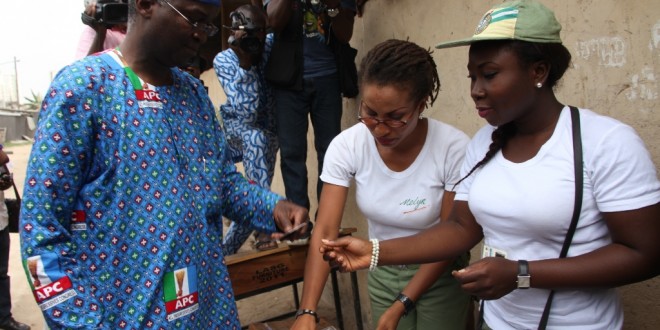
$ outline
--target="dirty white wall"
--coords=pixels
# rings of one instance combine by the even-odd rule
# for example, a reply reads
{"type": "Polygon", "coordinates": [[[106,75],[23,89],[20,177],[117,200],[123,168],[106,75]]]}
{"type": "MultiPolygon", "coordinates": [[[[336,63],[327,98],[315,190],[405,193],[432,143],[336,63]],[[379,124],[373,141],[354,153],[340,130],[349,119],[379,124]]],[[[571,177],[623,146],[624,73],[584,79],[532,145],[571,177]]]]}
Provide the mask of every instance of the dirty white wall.
{"type": "MultiPolygon", "coordinates": [[[[615,0],[540,0],[553,10],[563,27],[562,36],[564,43],[573,55],[573,66],[565,75],[557,91],[559,100],[567,104],[583,107],[614,117],[634,127],[645,142],[657,167],[660,163],[660,110],[658,106],[660,88],[657,76],[660,72],[660,0],[619,1],[615,0]]],[[[388,38],[408,39],[425,47],[432,47],[440,41],[470,36],[484,12],[493,5],[503,1],[483,0],[419,0],[413,1],[391,0],[370,0],[366,5],[364,17],[356,19],[352,45],[359,50],[358,61],[371,47],[388,38]]],[[[442,90],[436,104],[425,114],[454,125],[471,135],[485,123],[475,114],[469,94],[469,82],[466,68],[468,47],[435,50],[434,57],[439,68],[442,90]]],[[[621,288],[625,307],[625,329],[656,329],[660,323],[660,278],[651,280],[621,288]]],[[[343,225],[359,228],[357,236],[365,236],[367,232],[362,216],[351,199],[346,210],[343,225]]],[[[353,329],[351,308],[352,298],[347,276],[339,278],[343,287],[342,297],[347,329],[353,329]]],[[[370,329],[370,314],[366,288],[366,275],[361,272],[362,317],[370,329]]],[[[344,100],[344,128],[356,123],[356,100],[344,100]]],[[[222,102],[222,93],[212,72],[208,71],[204,76],[216,104],[222,102]]],[[[308,164],[311,183],[315,182],[317,162],[311,149],[308,164]]],[[[279,173],[273,186],[274,191],[284,193],[279,173]]],[[[314,196],[315,188],[312,184],[309,188],[310,196],[314,196]]],[[[323,299],[331,299],[329,286],[323,299]]],[[[311,133],[308,145],[313,146],[311,133]]],[[[317,206],[312,204],[312,214],[317,206]]]]}

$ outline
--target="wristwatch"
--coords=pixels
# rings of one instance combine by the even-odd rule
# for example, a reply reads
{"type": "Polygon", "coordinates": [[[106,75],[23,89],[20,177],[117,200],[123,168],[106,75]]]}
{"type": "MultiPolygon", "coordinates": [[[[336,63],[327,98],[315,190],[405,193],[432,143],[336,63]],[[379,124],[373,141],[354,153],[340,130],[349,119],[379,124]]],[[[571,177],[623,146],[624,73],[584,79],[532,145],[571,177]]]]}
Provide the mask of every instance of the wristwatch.
{"type": "Polygon", "coordinates": [[[308,314],[314,316],[316,323],[319,323],[319,317],[317,313],[315,311],[307,309],[301,309],[296,312],[295,316],[296,320],[299,316],[306,314],[308,314]]]}
{"type": "Polygon", "coordinates": [[[401,302],[404,306],[405,310],[404,314],[404,318],[411,311],[415,308],[415,302],[408,297],[402,293],[399,293],[397,297],[396,296],[396,301],[397,301],[401,302]]]}
{"type": "Polygon", "coordinates": [[[335,17],[339,14],[340,10],[339,8],[328,8],[327,11],[327,13],[330,18],[334,18],[335,17]]]}
{"type": "Polygon", "coordinates": [[[530,287],[530,282],[531,276],[529,273],[529,266],[527,261],[525,260],[519,260],[518,263],[517,289],[529,289],[530,287]]]}

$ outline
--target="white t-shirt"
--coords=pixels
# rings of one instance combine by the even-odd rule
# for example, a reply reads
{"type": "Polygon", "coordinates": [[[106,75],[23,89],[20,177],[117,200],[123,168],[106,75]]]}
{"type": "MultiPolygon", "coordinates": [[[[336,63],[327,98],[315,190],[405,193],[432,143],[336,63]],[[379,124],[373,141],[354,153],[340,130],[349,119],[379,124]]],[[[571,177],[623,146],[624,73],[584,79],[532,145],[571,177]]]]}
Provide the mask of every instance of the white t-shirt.
{"type": "MultiPolygon", "coordinates": [[[[575,195],[572,142],[572,124],[569,107],[564,107],[553,134],[532,159],[521,163],[510,162],[499,152],[484,166],[476,171],[457,188],[456,200],[467,200],[471,210],[484,232],[484,245],[504,252],[509,260],[536,260],[558,258],[572,215],[575,195]]],[[[642,141],[632,128],[614,119],[600,115],[588,110],[580,110],[584,165],[584,185],[581,215],[568,253],[568,257],[584,254],[611,243],[609,232],[601,213],[631,210],[655,204],[660,200],[660,186],[652,160],[642,141]]],[[[560,290],[555,295],[547,328],[574,329],[620,329],[624,318],[615,289],[591,289],[587,290],[560,290]]],[[[527,290],[516,290],[498,300],[486,301],[484,319],[492,329],[524,329],[537,328],[549,291],[534,288],[527,290]]],[[[477,133],[469,145],[461,173],[465,174],[486,155],[494,127],[486,126],[477,133]]]]}
{"type": "Polygon", "coordinates": [[[440,214],[441,202],[445,189],[451,190],[452,184],[458,181],[465,149],[469,140],[467,135],[454,127],[429,118],[428,133],[423,147],[414,162],[404,171],[396,172],[389,169],[383,161],[378,152],[375,140],[366,126],[360,123],[340,133],[331,143],[326,152],[321,178],[324,182],[342,186],[349,187],[353,177],[356,183],[356,198],[358,207],[368,220],[369,230],[369,237],[381,240],[412,235],[438,222],[440,214]]]}

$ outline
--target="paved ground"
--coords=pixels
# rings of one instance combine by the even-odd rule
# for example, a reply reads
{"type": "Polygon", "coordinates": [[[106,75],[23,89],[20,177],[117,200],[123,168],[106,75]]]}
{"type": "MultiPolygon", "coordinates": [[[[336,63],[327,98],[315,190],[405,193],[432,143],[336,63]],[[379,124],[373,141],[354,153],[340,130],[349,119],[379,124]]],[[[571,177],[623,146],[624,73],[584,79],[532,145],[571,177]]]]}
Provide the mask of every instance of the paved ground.
{"type": "MultiPolygon", "coordinates": [[[[11,234],[10,264],[9,271],[11,277],[12,311],[15,319],[28,324],[34,329],[43,329],[44,319],[33,297],[26,279],[25,273],[21,264],[18,234],[11,234]]],[[[260,295],[242,300],[237,303],[240,317],[243,325],[277,316],[295,309],[291,287],[287,287],[260,295]]],[[[32,144],[28,143],[21,144],[6,144],[5,149],[9,154],[11,162],[10,169],[13,173],[20,192],[22,192],[25,179],[25,171],[32,144]]],[[[331,299],[321,301],[320,315],[333,323],[335,322],[334,309],[331,299]]],[[[13,197],[13,190],[5,191],[7,197],[13,197]]],[[[299,283],[299,292],[302,292],[302,287],[299,283]]]]}

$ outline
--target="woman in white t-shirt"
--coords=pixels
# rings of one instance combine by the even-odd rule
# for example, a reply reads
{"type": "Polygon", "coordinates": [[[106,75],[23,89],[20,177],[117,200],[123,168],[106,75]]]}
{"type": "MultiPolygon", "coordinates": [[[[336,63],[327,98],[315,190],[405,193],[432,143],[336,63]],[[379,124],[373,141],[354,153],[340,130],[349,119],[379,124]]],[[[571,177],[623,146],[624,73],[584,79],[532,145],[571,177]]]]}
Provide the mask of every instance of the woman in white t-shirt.
{"type": "Polygon", "coordinates": [[[472,95],[478,114],[490,124],[476,133],[467,149],[453,210],[448,220],[415,236],[379,243],[346,238],[336,242],[325,242],[322,248],[330,262],[339,264],[343,270],[353,270],[374,265],[427,262],[450,258],[470,249],[484,239],[483,259],[454,273],[464,290],[484,300],[483,329],[535,329],[541,327],[541,319],[551,290],[555,290],[546,327],[557,329],[620,329],[623,325],[623,313],[615,287],[650,278],[658,274],[660,262],[660,185],[654,165],[642,141],[632,128],[614,119],[583,109],[579,110],[583,163],[578,175],[583,177],[583,197],[576,228],[566,258],[559,258],[573,214],[576,186],[574,166],[571,110],[557,100],[553,88],[569,66],[571,56],[560,40],[561,27],[550,10],[538,2],[522,0],[498,5],[485,14],[472,38],[441,44],[436,48],[470,45],[468,67],[472,95]]]}
{"type": "MultiPolygon", "coordinates": [[[[303,295],[294,329],[314,329],[316,309],[330,269],[318,252],[321,238],[336,238],[341,224],[344,207],[351,182],[355,181],[357,205],[368,220],[369,237],[381,240],[411,235],[430,227],[448,216],[455,193],[446,190],[460,179],[460,167],[469,138],[461,131],[449,125],[423,116],[423,111],[436,100],[440,85],[435,63],[429,51],[411,42],[399,40],[388,40],[371,49],[361,63],[360,74],[361,102],[358,117],[361,122],[339,134],[331,143],[326,153],[321,178],[324,183],[306,265],[303,295]]],[[[451,271],[467,266],[468,256],[464,254],[455,260],[419,265],[381,267],[369,275],[369,290],[373,320],[381,329],[418,329],[465,329],[469,308],[470,298],[451,275],[451,271]]]]}

